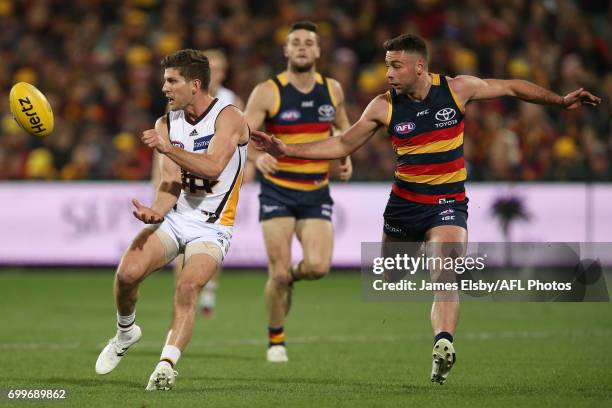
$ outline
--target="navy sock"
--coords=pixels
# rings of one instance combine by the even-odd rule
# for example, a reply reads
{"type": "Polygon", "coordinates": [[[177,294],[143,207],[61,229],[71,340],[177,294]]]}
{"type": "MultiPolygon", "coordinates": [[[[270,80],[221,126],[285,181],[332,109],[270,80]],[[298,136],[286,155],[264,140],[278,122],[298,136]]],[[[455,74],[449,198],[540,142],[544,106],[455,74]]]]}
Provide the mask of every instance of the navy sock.
{"type": "Polygon", "coordinates": [[[444,331],[437,333],[434,338],[434,344],[439,340],[444,338],[445,339],[449,340],[452,344],[453,340],[453,336],[449,333],[444,331]]]}

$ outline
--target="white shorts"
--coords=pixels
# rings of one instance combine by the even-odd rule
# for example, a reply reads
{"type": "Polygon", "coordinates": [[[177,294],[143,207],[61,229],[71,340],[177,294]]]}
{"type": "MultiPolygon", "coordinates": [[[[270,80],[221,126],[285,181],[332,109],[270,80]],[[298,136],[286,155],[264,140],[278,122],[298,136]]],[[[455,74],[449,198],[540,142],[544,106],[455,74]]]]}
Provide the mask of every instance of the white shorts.
{"type": "Polygon", "coordinates": [[[222,260],[226,256],[230,246],[232,235],[233,227],[217,224],[207,223],[205,217],[195,217],[179,213],[171,210],[168,214],[166,214],[162,223],[158,224],[147,225],[147,227],[155,231],[160,230],[166,233],[173,240],[175,247],[175,254],[170,254],[169,258],[172,259],[179,253],[184,253],[188,245],[200,242],[207,242],[215,244],[221,250],[222,260]]]}

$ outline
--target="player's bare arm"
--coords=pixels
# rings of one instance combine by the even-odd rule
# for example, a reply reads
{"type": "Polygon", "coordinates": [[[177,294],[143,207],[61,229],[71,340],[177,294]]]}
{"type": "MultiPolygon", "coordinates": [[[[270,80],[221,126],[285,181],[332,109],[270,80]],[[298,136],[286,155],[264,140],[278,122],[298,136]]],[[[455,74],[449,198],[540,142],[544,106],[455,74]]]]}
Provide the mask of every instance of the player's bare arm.
{"type": "MultiPolygon", "coordinates": [[[[178,165],[171,160],[162,155],[158,155],[157,165],[159,166],[160,182],[157,189],[155,198],[151,207],[147,207],[134,198],[132,202],[135,208],[133,212],[135,217],[145,223],[150,224],[158,223],[162,222],[165,214],[173,207],[177,200],[181,190],[180,169],[178,165]]],[[[161,138],[168,139],[166,117],[164,116],[156,120],[155,129],[161,138]]]]}
{"type": "Polygon", "coordinates": [[[246,129],[246,122],[242,113],[232,106],[220,112],[216,125],[215,134],[206,153],[200,154],[188,152],[171,144],[168,138],[161,136],[156,128],[143,132],[142,141],[149,146],[157,150],[185,170],[197,176],[211,180],[217,179],[231,158],[238,143],[244,143],[249,138],[246,129]]]}
{"type": "MultiPolygon", "coordinates": [[[[340,132],[346,131],[351,126],[346,111],[344,93],[341,85],[337,80],[329,78],[329,80],[336,104],[336,114],[334,124],[334,128],[340,132]]],[[[340,180],[344,181],[348,181],[352,176],[353,171],[351,158],[348,156],[339,160],[339,168],[338,166],[340,180]]]]}
{"type": "MultiPolygon", "coordinates": [[[[266,81],[257,85],[250,95],[245,110],[245,114],[246,120],[249,125],[250,129],[256,130],[261,128],[267,115],[274,109],[274,104],[277,103],[278,96],[276,95],[277,91],[275,87],[270,81],[266,81]]],[[[248,160],[253,162],[259,171],[265,174],[274,174],[277,170],[277,163],[276,159],[267,153],[258,151],[252,144],[249,143],[248,160]]]]}
{"type": "Polygon", "coordinates": [[[467,75],[461,75],[454,78],[449,78],[449,84],[461,103],[464,105],[471,100],[479,100],[496,98],[504,96],[511,96],[529,102],[544,105],[552,105],[561,107],[567,109],[573,109],[585,105],[596,106],[601,102],[601,98],[595,96],[581,88],[562,96],[528,81],[513,79],[509,80],[491,79],[483,79],[467,75]]]}
{"type": "Polygon", "coordinates": [[[262,151],[266,151],[276,157],[285,156],[307,159],[336,159],[344,157],[352,153],[368,141],[380,127],[386,125],[389,108],[387,94],[381,94],[372,100],[366,108],[359,120],[346,131],[339,135],[320,141],[308,143],[287,145],[277,138],[260,131],[252,131],[252,139],[256,148],[262,151]]]}

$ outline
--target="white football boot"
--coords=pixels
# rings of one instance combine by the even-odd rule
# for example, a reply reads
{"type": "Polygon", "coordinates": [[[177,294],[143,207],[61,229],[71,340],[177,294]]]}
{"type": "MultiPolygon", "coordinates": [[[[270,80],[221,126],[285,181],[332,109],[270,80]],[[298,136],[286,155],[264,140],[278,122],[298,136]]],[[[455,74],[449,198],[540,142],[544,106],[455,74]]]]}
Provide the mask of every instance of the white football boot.
{"type": "Polygon", "coordinates": [[[432,355],[433,359],[432,365],[431,380],[433,382],[437,382],[441,385],[445,383],[450,371],[456,360],[455,351],[452,342],[443,338],[437,341],[434,346],[432,355]]]}
{"type": "Polygon", "coordinates": [[[165,365],[158,365],[150,377],[148,383],[146,387],[146,391],[168,391],[172,389],[175,384],[175,379],[177,375],[178,377],[178,372],[169,366],[165,365]]]}
{"type": "Polygon", "coordinates": [[[111,338],[98,357],[95,366],[95,372],[98,374],[107,374],[114,370],[130,347],[139,341],[142,335],[140,327],[135,325],[129,333],[129,338],[125,341],[119,341],[119,332],[112,338],[111,338]]]}
{"type": "Polygon", "coordinates": [[[277,363],[281,363],[288,362],[288,357],[286,349],[284,345],[274,345],[269,347],[266,354],[267,360],[269,362],[277,363]]]}

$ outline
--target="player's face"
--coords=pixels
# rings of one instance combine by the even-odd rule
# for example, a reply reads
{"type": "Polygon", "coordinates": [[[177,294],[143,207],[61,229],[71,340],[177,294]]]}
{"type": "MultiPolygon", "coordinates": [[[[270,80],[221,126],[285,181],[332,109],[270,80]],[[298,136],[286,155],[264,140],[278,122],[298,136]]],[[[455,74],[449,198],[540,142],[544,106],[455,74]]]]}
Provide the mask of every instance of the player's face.
{"type": "Polygon", "coordinates": [[[168,106],[171,111],[174,111],[183,109],[192,102],[193,97],[197,91],[199,84],[199,80],[188,80],[180,74],[178,68],[166,68],[164,74],[164,82],[162,90],[168,100],[168,106]]]}
{"type": "Polygon", "coordinates": [[[387,68],[387,79],[390,86],[393,87],[398,94],[407,93],[413,91],[417,83],[419,77],[425,70],[425,62],[423,57],[417,54],[403,51],[387,51],[385,61],[387,68]]]}
{"type": "Polygon", "coordinates": [[[290,69],[299,72],[306,72],[311,70],[320,55],[320,49],[318,43],[317,34],[308,30],[298,29],[289,34],[286,44],[284,48],[285,56],[288,60],[290,69]]]}

